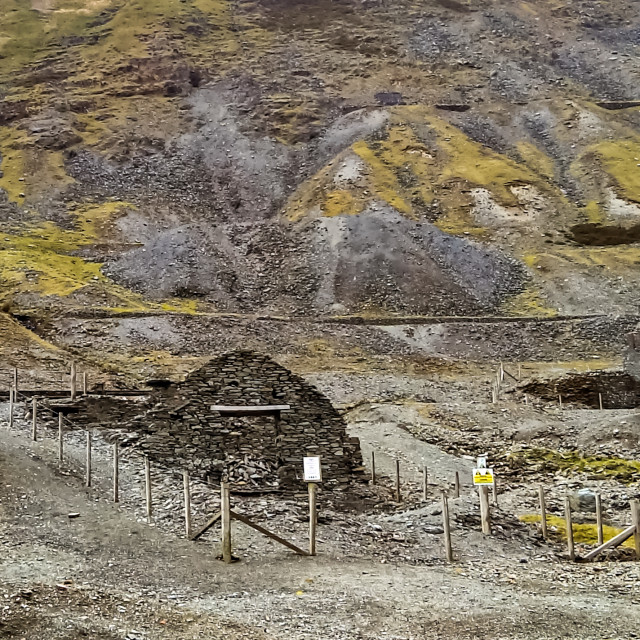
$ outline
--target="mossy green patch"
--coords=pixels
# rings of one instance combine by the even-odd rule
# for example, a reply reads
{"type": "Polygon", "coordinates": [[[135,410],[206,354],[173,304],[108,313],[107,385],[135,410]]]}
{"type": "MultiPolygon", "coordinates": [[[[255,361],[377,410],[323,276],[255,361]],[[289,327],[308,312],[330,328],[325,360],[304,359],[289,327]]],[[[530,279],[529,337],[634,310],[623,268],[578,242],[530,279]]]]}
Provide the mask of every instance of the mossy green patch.
{"type": "Polygon", "coordinates": [[[558,311],[546,304],[538,287],[532,286],[525,289],[524,291],[509,299],[503,304],[502,309],[507,315],[526,316],[552,317],[557,315],[558,311]]]}
{"type": "Polygon", "coordinates": [[[605,219],[605,215],[601,207],[598,202],[592,200],[587,203],[582,212],[587,221],[592,224],[601,224],[605,219]]]}
{"type": "Polygon", "coordinates": [[[66,174],[62,152],[38,148],[34,146],[25,132],[9,127],[0,127],[0,150],[2,177],[0,181],[0,189],[5,191],[9,200],[22,205],[27,197],[63,187],[73,182],[72,178],[66,174]]]}
{"type": "Polygon", "coordinates": [[[78,226],[72,230],[65,230],[48,221],[36,223],[0,234],[0,275],[5,295],[9,292],[38,293],[44,296],[66,296],[93,282],[103,282],[107,280],[100,270],[101,265],[73,255],[78,250],[94,243],[99,234],[101,227],[119,211],[131,205],[120,202],[110,202],[97,205],[83,205],[76,208],[74,212],[78,226]]]}
{"type": "MultiPolygon", "coordinates": [[[[598,542],[598,530],[596,524],[582,524],[572,523],[572,529],[574,542],[581,544],[596,545],[598,542]]],[[[567,531],[565,519],[560,517],[547,514],[546,519],[547,527],[555,529],[555,533],[559,538],[567,539],[567,531]]],[[[611,539],[624,530],[619,528],[603,525],[603,536],[605,542],[611,539]]],[[[542,519],[539,514],[527,514],[519,517],[520,520],[527,523],[539,523],[542,519]]],[[[622,546],[633,548],[634,544],[633,539],[628,539],[622,546]]]]}
{"type": "Polygon", "coordinates": [[[328,193],[322,206],[324,215],[328,217],[334,217],[340,215],[351,215],[359,213],[362,209],[362,204],[355,199],[352,193],[346,190],[336,190],[328,193]]]}
{"type": "Polygon", "coordinates": [[[608,140],[599,143],[592,148],[601,159],[604,167],[617,185],[620,195],[634,202],[640,203],[640,147],[640,139],[630,139],[628,140],[608,140]]]}
{"type": "Polygon", "coordinates": [[[509,458],[510,467],[549,472],[559,472],[567,475],[584,474],[594,478],[609,478],[627,484],[640,480],[640,462],[619,458],[582,457],[579,452],[573,451],[562,452],[541,448],[532,448],[510,453],[509,458]]]}
{"type": "Polygon", "coordinates": [[[541,176],[548,179],[552,179],[555,172],[554,160],[532,143],[521,141],[516,146],[524,164],[541,176]]]}

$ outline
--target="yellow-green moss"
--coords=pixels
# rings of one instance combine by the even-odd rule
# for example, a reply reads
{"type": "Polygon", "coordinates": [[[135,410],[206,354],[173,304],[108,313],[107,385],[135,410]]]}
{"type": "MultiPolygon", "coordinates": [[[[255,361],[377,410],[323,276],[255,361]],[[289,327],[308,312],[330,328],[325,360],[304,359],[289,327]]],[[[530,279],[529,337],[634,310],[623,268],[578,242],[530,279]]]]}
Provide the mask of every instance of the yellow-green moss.
{"type": "MultiPolygon", "coordinates": [[[[598,542],[598,530],[596,524],[580,524],[572,523],[572,529],[574,542],[581,544],[596,545],[598,542]]],[[[556,528],[556,535],[564,539],[567,537],[567,530],[564,518],[547,514],[546,518],[547,528],[556,528]]],[[[624,530],[606,525],[603,525],[603,534],[605,542],[616,536],[624,530]]],[[[519,517],[520,520],[527,523],[540,523],[542,519],[540,514],[527,514],[519,517]]],[[[622,546],[629,547],[633,547],[634,543],[632,539],[625,541],[622,546]]]]}
{"type": "Polygon", "coordinates": [[[65,172],[63,157],[61,152],[42,149],[35,147],[24,132],[10,127],[0,127],[0,155],[2,159],[0,166],[3,176],[0,180],[0,188],[5,191],[9,200],[18,204],[22,204],[27,196],[40,194],[64,186],[74,181],[65,172]]]}
{"type": "Polygon", "coordinates": [[[377,196],[401,213],[409,214],[412,211],[410,206],[400,193],[401,189],[396,175],[384,158],[379,156],[365,141],[358,141],[352,145],[353,151],[366,163],[369,180],[372,188],[377,196]]]}
{"type": "Polygon", "coordinates": [[[618,458],[581,457],[579,452],[573,451],[562,452],[541,448],[532,448],[510,453],[509,458],[510,466],[517,468],[533,468],[546,471],[563,473],[569,475],[580,473],[595,477],[614,479],[624,483],[629,483],[640,480],[640,462],[618,458]]]}
{"type": "Polygon", "coordinates": [[[0,188],[5,191],[9,200],[18,203],[22,203],[24,196],[19,195],[25,192],[25,183],[20,181],[25,177],[25,152],[22,147],[28,140],[27,135],[9,127],[0,127],[0,155],[2,160],[0,166],[3,175],[0,179],[0,188]]]}
{"type": "Polygon", "coordinates": [[[359,213],[362,209],[362,204],[355,199],[352,193],[346,190],[336,190],[327,194],[324,202],[322,206],[323,212],[325,216],[332,217],[345,214],[353,215],[359,213]]]}
{"type": "Polygon", "coordinates": [[[519,153],[523,160],[525,165],[541,176],[547,179],[552,179],[555,172],[554,160],[532,143],[521,141],[516,145],[519,153]]]}
{"type": "Polygon", "coordinates": [[[601,159],[605,169],[614,180],[619,190],[620,195],[632,201],[640,203],[640,157],[640,140],[624,140],[604,141],[592,147],[601,159]]]}
{"type": "Polygon", "coordinates": [[[543,300],[540,289],[536,287],[528,287],[525,291],[507,300],[503,305],[502,309],[506,315],[552,317],[558,314],[557,310],[547,305],[543,300]]]}
{"type": "Polygon", "coordinates": [[[13,292],[36,293],[46,296],[66,296],[92,282],[102,282],[106,281],[100,270],[101,265],[73,255],[79,249],[94,243],[101,227],[117,212],[131,205],[120,202],[111,202],[98,205],[84,205],[76,208],[77,229],[65,230],[48,221],[36,223],[0,234],[0,279],[3,283],[3,293],[13,292]]]}
{"type": "Polygon", "coordinates": [[[589,201],[583,210],[583,214],[587,221],[592,224],[600,224],[605,220],[605,215],[597,201],[589,201]]]}

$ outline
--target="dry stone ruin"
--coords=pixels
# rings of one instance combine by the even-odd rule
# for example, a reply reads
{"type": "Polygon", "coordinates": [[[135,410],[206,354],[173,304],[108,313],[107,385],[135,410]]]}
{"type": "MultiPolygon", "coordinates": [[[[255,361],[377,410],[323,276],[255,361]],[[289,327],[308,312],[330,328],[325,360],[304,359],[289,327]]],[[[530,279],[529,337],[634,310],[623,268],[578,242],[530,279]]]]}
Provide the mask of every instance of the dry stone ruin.
{"type": "Polygon", "coordinates": [[[214,359],[190,374],[183,382],[157,385],[142,401],[88,396],[77,400],[71,420],[87,428],[118,429],[114,434],[122,443],[135,447],[155,462],[216,480],[227,478],[248,488],[283,488],[300,486],[303,456],[321,456],[325,487],[334,487],[348,483],[362,463],[359,441],[347,435],[345,421],[325,396],[312,386],[265,355],[245,351],[230,353],[214,359]]]}

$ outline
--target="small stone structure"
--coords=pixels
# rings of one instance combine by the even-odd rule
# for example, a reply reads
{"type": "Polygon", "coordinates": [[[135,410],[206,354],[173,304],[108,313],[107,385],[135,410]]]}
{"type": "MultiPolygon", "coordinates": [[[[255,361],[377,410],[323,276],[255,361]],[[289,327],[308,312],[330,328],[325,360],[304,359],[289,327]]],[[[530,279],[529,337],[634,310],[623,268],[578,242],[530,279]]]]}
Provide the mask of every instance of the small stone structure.
{"type": "Polygon", "coordinates": [[[345,421],[326,397],[315,388],[265,355],[243,351],[230,353],[213,359],[178,383],[169,383],[153,390],[141,401],[93,397],[80,398],[75,404],[71,419],[78,424],[103,430],[115,427],[121,431],[118,439],[137,448],[152,460],[170,467],[185,468],[196,474],[218,480],[225,477],[252,487],[278,487],[299,486],[303,456],[320,455],[325,482],[329,487],[350,482],[354,470],[362,465],[359,441],[347,435],[345,421]],[[230,411],[218,411],[211,407],[269,407],[289,405],[289,409],[261,411],[249,417],[230,411]]]}

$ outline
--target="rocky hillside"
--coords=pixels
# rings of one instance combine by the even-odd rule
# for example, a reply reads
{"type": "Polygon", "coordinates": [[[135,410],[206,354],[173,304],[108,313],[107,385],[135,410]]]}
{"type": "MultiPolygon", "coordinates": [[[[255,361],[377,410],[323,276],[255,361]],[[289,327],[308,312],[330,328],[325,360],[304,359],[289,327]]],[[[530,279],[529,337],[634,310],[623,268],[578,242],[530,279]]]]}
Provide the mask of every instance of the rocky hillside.
{"type": "Polygon", "coordinates": [[[0,0],[0,285],[6,308],[18,313],[29,309],[261,313],[277,315],[549,315],[635,312],[640,301],[640,20],[632,0],[539,0],[535,2],[464,0],[0,0]]]}

